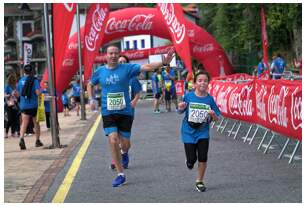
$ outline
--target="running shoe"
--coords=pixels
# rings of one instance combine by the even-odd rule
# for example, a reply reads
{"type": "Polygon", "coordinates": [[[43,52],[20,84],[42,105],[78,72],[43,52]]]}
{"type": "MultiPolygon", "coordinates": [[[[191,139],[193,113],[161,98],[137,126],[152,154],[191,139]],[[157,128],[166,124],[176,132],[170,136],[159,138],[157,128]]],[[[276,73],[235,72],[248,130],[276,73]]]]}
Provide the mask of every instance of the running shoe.
{"type": "Polygon", "coordinates": [[[126,180],[125,175],[119,175],[113,180],[112,185],[114,187],[118,187],[123,185],[124,183],[125,185],[126,180]]]}
{"type": "Polygon", "coordinates": [[[194,166],[194,164],[188,163],[186,159],[186,165],[189,170],[192,170],[194,166]]]}
{"type": "Polygon", "coordinates": [[[22,150],[26,150],[26,147],[25,142],[23,138],[21,138],[19,142],[20,149],[22,150]]]}
{"type": "Polygon", "coordinates": [[[38,147],[44,146],[43,145],[43,144],[39,139],[37,140],[36,141],[35,146],[38,147]]]}
{"type": "Polygon", "coordinates": [[[122,156],[122,165],[124,169],[127,169],[128,167],[129,161],[129,157],[128,153],[123,153],[122,156]]]}
{"type": "Polygon", "coordinates": [[[206,190],[206,188],[203,182],[196,182],[196,189],[200,192],[205,192],[206,190]]]}

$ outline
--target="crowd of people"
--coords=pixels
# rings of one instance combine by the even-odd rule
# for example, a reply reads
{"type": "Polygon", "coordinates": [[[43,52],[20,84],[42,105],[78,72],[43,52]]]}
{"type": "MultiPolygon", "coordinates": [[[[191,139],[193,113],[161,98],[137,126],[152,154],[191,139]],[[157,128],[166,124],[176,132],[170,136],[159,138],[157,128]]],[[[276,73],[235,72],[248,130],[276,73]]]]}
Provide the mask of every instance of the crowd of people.
{"type": "MultiPolygon", "coordinates": [[[[274,55],[273,54],[272,60],[270,63],[266,64],[262,58],[260,62],[259,62],[256,69],[257,71],[257,75],[258,77],[262,75],[265,71],[268,71],[271,78],[272,79],[280,79],[284,78],[284,73],[288,68],[287,64],[283,56],[279,53],[274,55]]],[[[293,64],[292,65],[298,73],[300,76],[302,73],[302,65],[301,60],[297,60],[295,59],[293,64]]]]}

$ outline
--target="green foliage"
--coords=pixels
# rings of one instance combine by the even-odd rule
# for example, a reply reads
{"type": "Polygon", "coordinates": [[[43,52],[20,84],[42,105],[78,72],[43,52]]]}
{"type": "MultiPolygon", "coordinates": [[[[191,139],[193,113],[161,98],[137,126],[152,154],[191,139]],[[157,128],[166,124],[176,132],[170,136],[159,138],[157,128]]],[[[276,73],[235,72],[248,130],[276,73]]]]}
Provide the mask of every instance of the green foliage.
{"type": "Polygon", "coordinates": [[[302,14],[302,4],[254,4],[198,4],[201,12],[201,16],[200,25],[208,31],[222,46],[230,57],[234,66],[237,65],[241,65],[246,68],[256,65],[260,58],[262,52],[261,33],[260,10],[262,6],[265,8],[266,16],[267,30],[269,45],[269,50],[270,58],[273,53],[280,52],[286,57],[291,58],[297,56],[295,46],[301,45],[300,39],[297,35],[301,36],[302,14]]]}

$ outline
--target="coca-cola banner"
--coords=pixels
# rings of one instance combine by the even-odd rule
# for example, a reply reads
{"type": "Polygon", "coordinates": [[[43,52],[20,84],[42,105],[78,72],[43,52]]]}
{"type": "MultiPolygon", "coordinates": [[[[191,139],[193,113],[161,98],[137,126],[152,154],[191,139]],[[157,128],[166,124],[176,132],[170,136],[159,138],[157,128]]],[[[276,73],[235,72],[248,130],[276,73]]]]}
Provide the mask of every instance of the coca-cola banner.
{"type": "MultiPolygon", "coordinates": [[[[104,31],[104,37],[101,43],[101,45],[116,39],[119,39],[125,36],[144,34],[148,34],[168,39],[171,39],[169,32],[165,29],[160,28],[168,28],[161,17],[157,12],[157,8],[142,8],[138,7],[136,8],[128,8],[111,12],[110,13],[104,31]]],[[[224,51],[214,38],[202,28],[189,21],[186,21],[186,26],[191,48],[191,58],[193,57],[203,64],[212,77],[218,76],[221,74],[232,74],[232,67],[224,51]]],[[[56,84],[57,90],[62,92],[69,84],[73,76],[78,71],[77,50],[77,34],[75,33],[70,38],[64,55],[63,56],[62,66],[60,71],[56,73],[56,84]]],[[[81,39],[84,39],[84,26],[81,29],[81,39]]],[[[44,74],[44,78],[46,78],[46,74],[44,74]]]]}
{"type": "Polygon", "coordinates": [[[184,80],[177,80],[176,82],[175,80],[175,84],[176,92],[177,96],[183,96],[185,91],[184,90],[185,86],[184,88],[184,80]]]}
{"type": "Polygon", "coordinates": [[[243,83],[236,83],[217,80],[211,80],[209,87],[209,93],[215,100],[223,116],[230,118],[244,121],[261,125],[276,132],[289,137],[301,140],[302,138],[302,118],[301,114],[302,110],[302,85],[301,81],[275,80],[263,80],[256,79],[243,83]]]}
{"type": "Polygon", "coordinates": [[[52,4],[53,8],[52,11],[53,11],[52,15],[53,31],[53,45],[54,49],[53,54],[54,52],[55,69],[55,73],[60,73],[62,65],[63,58],[66,51],[66,46],[68,41],[73,20],[76,9],[76,4],[72,3],[54,3],[52,4]]]}
{"type": "Polygon", "coordinates": [[[257,123],[262,125],[272,130],[287,136],[299,139],[301,141],[302,137],[302,85],[301,81],[275,80],[255,80],[255,85],[257,117],[257,123]]]}
{"type": "Polygon", "coordinates": [[[161,15],[164,22],[167,26],[168,32],[169,32],[174,46],[176,51],[184,62],[185,62],[185,65],[189,72],[192,72],[192,66],[191,62],[190,53],[189,38],[187,34],[187,30],[184,16],[182,8],[180,4],[178,3],[158,3],[157,5],[157,9],[161,15]]]}
{"type": "MultiPolygon", "coordinates": [[[[129,58],[129,60],[135,60],[148,58],[151,55],[164,54],[168,52],[169,50],[173,49],[173,46],[171,45],[167,46],[163,46],[154,48],[139,50],[130,50],[121,52],[121,53],[129,58]]],[[[95,63],[106,63],[106,53],[101,53],[95,57],[95,63]]]]}
{"type": "Polygon", "coordinates": [[[90,77],[92,69],[93,62],[95,58],[96,54],[97,54],[104,36],[104,32],[105,23],[108,17],[109,13],[109,5],[107,4],[91,4],[87,12],[86,20],[85,25],[85,36],[84,38],[85,46],[82,51],[83,51],[84,69],[84,80],[86,81],[90,77]]]}
{"type": "Polygon", "coordinates": [[[213,87],[210,87],[210,93],[214,98],[218,107],[222,113],[223,116],[234,119],[237,119],[249,122],[254,122],[255,112],[255,107],[256,109],[255,102],[254,81],[250,81],[245,83],[221,82],[217,81],[213,81],[213,87]]]}

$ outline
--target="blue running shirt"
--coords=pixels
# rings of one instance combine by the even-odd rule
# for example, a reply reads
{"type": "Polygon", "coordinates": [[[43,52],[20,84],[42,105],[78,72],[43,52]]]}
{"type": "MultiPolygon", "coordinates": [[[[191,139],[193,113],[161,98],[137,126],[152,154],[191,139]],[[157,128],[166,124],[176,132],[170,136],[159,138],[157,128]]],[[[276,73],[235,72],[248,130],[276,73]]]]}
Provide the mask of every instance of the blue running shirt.
{"type": "MultiPolygon", "coordinates": [[[[142,92],[142,87],[139,81],[135,76],[134,78],[130,79],[129,84],[129,91],[130,99],[132,100],[134,99],[136,94],[138,94],[141,90],[142,92]]],[[[134,117],[135,109],[135,108],[132,108],[132,114],[134,117]]]]}
{"type": "Polygon", "coordinates": [[[209,120],[208,122],[205,120],[202,126],[201,126],[197,129],[192,128],[188,123],[188,119],[197,122],[201,117],[205,118],[204,117],[209,114],[206,114],[205,110],[210,107],[210,109],[214,111],[217,116],[220,116],[221,113],[214,100],[208,93],[208,95],[204,97],[200,97],[196,96],[194,91],[192,91],[187,93],[184,97],[183,101],[187,103],[186,109],[185,110],[185,114],[181,127],[181,139],[183,143],[191,143],[195,144],[197,143],[199,139],[208,139],[209,137],[209,120]]]}
{"type": "Polygon", "coordinates": [[[91,84],[93,85],[100,84],[102,88],[101,99],[101,114],[104,116],[112,114],[123,114],[132,116],[132,108],[130,104],[129,83],[130,79],[139,75],[141,66],[138,64],[118,64],[115,68],[109,69],[106,65],[99,67],[93,75],[91,79],[91,84]]]}
{"type": "Polygon", "coordinates": [[[21,110],[28,109],[33,109],[38,107],[38,98],[36,94],[35,90],[40,90],[40,88],[39,83],[37,79],[34,79],[34,82],[31,93],[31,97],[30,99],[26,99],[25,97],[21,95],[22,91],[23,88],[25,84],[28,77],[29,76],[23,76],[19,81],[17,86],[17,90],[20,95],[20,108],[21,110]]]}

